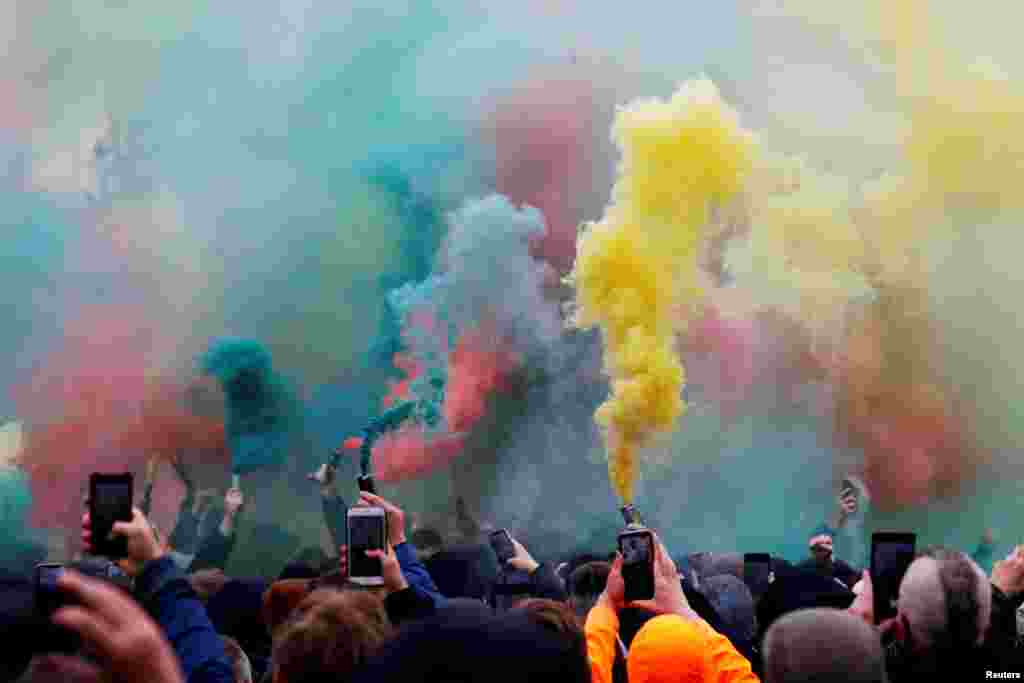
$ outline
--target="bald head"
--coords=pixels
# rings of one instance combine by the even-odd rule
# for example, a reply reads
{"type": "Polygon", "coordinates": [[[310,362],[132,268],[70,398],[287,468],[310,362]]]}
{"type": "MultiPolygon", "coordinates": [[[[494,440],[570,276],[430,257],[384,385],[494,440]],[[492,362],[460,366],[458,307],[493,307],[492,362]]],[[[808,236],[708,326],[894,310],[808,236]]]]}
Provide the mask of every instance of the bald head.
{"type": "Polygon", "coordinates": [[[987,632],[991,615],[991,587],[983,570],[963,553],[942,548],[934,548],[926,551],[910,565],[901,583],[899,594],[899,611],[909,622],[912,640],[916,648],[923,651],[934,650],[961,651],[982,643],[987,632]]]}
{"type": "Polygon", "coordinates": [[[884,657],[878,633],[861,619],[845,611],[819,608],[794,611],[775,621],[764,638],[765,683],[823,683],[840,681],[844,683],[881,683],[886,681],[884,657]]]}

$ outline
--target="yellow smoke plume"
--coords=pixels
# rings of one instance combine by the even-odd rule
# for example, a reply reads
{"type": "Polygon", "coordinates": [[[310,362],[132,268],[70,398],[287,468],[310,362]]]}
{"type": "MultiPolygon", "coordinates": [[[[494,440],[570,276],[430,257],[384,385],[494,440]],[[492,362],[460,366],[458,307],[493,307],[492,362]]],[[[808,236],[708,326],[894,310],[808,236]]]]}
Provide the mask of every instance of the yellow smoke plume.
{"type": "Polygon", "coordinates": [[[622,156],[610,203],[601,221],[585,226],[578,240],[576,264],[568,279],[576,292],[574,325],[582,328],[601,327],[605,348],[605,370],[611,378],[611,395],[594,415],[603,430],[612,484],[624,502],[632,501],[637,453],[653,435],[673,429],[686,407],[681,397],[686,375],[675,343],[680,310],[699,296],[697,256],[716,209],[740,197],[753,160],[753,137],[740,127],[737,116],[721,99],[716,86],[706,79],[685,83],[669,100],[649,99],[637,100],[617,113],[612,134],[622,156]]]}

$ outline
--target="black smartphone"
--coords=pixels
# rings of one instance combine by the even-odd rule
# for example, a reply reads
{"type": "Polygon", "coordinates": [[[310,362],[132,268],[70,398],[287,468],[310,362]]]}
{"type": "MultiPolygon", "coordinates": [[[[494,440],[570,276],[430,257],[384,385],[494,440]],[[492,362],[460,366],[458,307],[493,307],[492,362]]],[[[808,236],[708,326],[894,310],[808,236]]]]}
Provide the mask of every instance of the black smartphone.
{"type": "Polygon", "coordinates": [[[113,559],[127,557],[127,539],[121,537],[109,539],[113,524],[119,521],[130,522],[132,518],[133,492],[133,477],[131,473],[117,474],[105,474],[95,473],[90,476],[89,507],[93,554],[113,559]]]}
{"type": "Polygon", "coordinates": [[[500,565],[504,565],[507,561],[516,555],[516,551],[510,534],[506,529],[500,529],[490,534],[490,544],[496,555],[500,565]]]}
{"type": "Polygon", "coordinates": [[[376,490],[373,478],[369,475],[360,475],[357,480],[359,491],[366,492],[376,495],[376,490]]]}
{"type": "Polygon", "coordinates": [[[654,581],[654,564],[655,554],[654,541],[652,532],[646,529],[624,530],[618,537],[618,548],[623,557],[622,574],[625,586],[625,602],[653,599],[655,590],[654,581]]]}
{"type": "Polygon", "coordinates": [[[874,615],[877,624],[896,615],[899,587],[905,573],[914,559],[916,550],[916,533],[902,533],[879,532],[872,535],[871,561],[870,573],[874,598],[874,615]]]}
{"type": "Polygon", "coordinates": [[[356,507],[349,509],[347,515],[348,539],[348,563],[349,579],[354,583],[369,586],[383,586],[382,564],[379,559],[365,556],[367,550],[384,550],[386,546],[387,515],[385,509],[378,507],[356,507]]]}
{"type": "Polygon", "coordinates": [[[744,558],[744,581],[755,598],[762,596],[767,591],[770,584],[772,571],[770,553],[745,553],[744,558]]]}

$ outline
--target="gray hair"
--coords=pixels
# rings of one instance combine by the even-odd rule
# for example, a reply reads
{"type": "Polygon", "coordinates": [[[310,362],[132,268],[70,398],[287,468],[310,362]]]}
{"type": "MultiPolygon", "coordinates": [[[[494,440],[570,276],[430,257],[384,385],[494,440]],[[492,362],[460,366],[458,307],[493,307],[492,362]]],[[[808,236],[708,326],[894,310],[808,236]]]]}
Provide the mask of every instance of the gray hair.
{"type": "Polygon", "coordinates": [[[959,551],[936,547],[923,552],[909,567],[900,586],[899,597],[899,611],[909,622],[913,641],[919,649],[951,651],[966,649],[982,644],[989,626],[991,617],[991,586],[986,575],[974,561],[959,551]]]}
{"type": "Polygon", "coordinates": [[[823,683],[841,680],[845,683],[883,683],[887,681],[884,653],[877,632],[863,620],[844,610],[817,608],[794,611],[776,620],[768,630],[764,640],[764,683],[823,683]]]}

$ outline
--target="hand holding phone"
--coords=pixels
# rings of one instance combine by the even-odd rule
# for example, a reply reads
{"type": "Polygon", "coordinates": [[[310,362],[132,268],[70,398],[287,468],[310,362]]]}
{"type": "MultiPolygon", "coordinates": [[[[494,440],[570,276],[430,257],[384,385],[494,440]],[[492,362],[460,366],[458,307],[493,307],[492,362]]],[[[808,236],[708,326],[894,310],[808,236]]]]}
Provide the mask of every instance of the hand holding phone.
{"type": "Polygon", "coordinates": [[[111,538],[111,532],[116,522],[132,522],[133,477],[130,473],[118,474],[107,474],[95,473],[90,476],[89,493],[89,512],[92,550],[94,554],[114,559],[121,559],[128,556],[127,539],[121,537],[111,538]]]}

